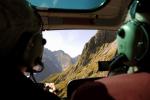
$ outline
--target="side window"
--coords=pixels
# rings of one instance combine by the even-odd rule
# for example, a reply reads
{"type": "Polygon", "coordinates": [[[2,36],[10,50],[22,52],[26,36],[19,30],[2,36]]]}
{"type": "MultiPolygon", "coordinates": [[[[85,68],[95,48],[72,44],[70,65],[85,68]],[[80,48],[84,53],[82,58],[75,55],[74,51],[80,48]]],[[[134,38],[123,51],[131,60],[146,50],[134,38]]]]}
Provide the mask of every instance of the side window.
{"type": "Polygon", "coordinates": [[[62,98],[67,96],[66,92],[67,92],[66,88],[69,81],[76,79],[80,79],[94,77],[103,77],[107,75],[107,68],[106,69],[106,71],[100,69],[104,67],[108,67],[106,63],[105,66],[100,66],[105,62],[110,61],[116,53],[116,49],[115,36],[114,31],[104,30],[51,30],[49,31],[45,31],[43,32],[43,36],[47,41],[46,45],[45,46],[43,56],[43,60],[42,60],[45,66],[45,68],[42,72],[35,75],[36,78],[38,82],[43,82],[47,84],[50,83],[55,85],[56,90],[56,94],[62,98]]]}

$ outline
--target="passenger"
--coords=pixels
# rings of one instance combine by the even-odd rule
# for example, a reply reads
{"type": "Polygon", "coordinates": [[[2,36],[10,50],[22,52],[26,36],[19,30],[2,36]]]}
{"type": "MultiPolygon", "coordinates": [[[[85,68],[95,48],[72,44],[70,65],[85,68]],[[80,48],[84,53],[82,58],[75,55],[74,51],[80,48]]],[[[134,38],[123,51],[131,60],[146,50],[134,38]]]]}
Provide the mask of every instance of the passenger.
{"type": "Polygon", "coordinates": [[[39,85],[26,76],[28,76],[28,75],[24,73],[28,72],[32,75],[34,70],[33,70],[36,65],[36,67],[38,66],[42,68],[41,58],[42,58],[43,47],[46,42],[42,37],[42,21],[40,17],[30,5],[24,0],[0,0],[0,49],[1,75],[1,89],[2,95],[0,96],[4,96],[4,99],[20,100],[23,99],[28,100],[32,99],[37,100],[41,99],[42,100],[60,100],[59,97],[54,94],[47,91],[44,91],[43,86],[44,85],[39,85]]]}
{"type": "Polygon", "coordinates": [[[94,82],[86,83],[75,90],[71,98],[71,100],[150,100],[150,64],[149,60],[150,56],[150,9],[149,4],[150,6],[150,1],[148,0],[134,0],[134,1],[131,6],[130,11],[131,9],[131,20],[127,22],[120,28],[118,33],[117,34],[118,51],[118,55],[122,55],[128,59],[124,61],[122,61],[122,63],[133,66],[137,67],[137,71],[129,74],[123,74],[111,76],[107,78],[96,80],[94,82]]]}

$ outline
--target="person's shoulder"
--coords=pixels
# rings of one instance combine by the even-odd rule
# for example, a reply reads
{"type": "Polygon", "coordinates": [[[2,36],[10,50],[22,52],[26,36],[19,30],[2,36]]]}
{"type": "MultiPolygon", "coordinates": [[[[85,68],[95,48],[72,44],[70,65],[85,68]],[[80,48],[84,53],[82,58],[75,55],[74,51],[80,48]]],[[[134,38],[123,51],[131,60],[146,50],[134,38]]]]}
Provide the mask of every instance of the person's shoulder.
{"type": "Polygon", "coordinates": [[[135,100],[149,100],[150,98],[150,94],[149,96],[150,90],[150,73],[144,72],[139,72],[141,73],[127,74],[118,75],[106,78],[94,81],[98,84],[103,84],[104,86],[107,90],[110,96],[111,96],[117,100],[123,100],[124,97],[128,98],[126,99],[135,100]]]}
{"type": "Polygon", "coordinates": [[[108,77],[98,80],[95,81],[98,82],[107,83],[111,82],[111,84],[113,83],[117,83],[120,84],[117,82],[123,82],[121,81],[125,82],[140,81],[147,81],[145,80],[150,81],[150,73],[146,72],[137,72],[139,73],[127,74],[122,74],[108,77]]]}

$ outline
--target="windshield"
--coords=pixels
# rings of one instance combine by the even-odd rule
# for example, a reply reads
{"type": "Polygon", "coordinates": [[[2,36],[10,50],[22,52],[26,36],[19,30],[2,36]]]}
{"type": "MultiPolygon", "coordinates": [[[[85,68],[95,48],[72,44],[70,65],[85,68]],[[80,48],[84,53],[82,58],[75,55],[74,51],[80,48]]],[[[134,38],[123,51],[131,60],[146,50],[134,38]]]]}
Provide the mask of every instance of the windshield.
{"type": "Polygon", "coordinates": [[[75,0],[26,0],[28,1],[33,5],[37,7],[45,8],[49,8],[50,10],[50,8],[61,9],[66,9],[81,10],[89,10],[98,8],[102,6],[107,0],[79,0],[81,1],[75,0]]]}
{"type": "Polygon", "coordinates": [[[50,84],[54,84],[57,91],[56,94],[60,97],[62,98],[67,97],[67,85],[71,80],[96,77],[101,77],[106,76],[108,72],[106,67],[108,67],[107,65],[107,61],[109,61],[113,58],[116,53],[116,49],[115,36],[114,31],[108,30],[95,30],[79,29],[69,30],[65,29],[63,30],[51,30],[43,31],[43,36],[47,41],[47,42],[44,49],[42,61],[43,62],[45,67],[41,73],[37,73],[35,76],[36,80],[43,83],[50,84]],[[102,71],[103,66],[106,70],[102,71]],[[97,64],[100,63],[100,65],[97,64]]]}

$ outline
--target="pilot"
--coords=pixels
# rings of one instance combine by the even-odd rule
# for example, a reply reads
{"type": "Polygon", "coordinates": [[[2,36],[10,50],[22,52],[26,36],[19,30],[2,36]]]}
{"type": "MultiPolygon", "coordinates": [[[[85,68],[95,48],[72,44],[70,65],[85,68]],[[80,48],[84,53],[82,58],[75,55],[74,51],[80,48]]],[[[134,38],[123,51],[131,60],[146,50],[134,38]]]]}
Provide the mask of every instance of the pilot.
{"type": "MultiPolygon", "coordinates": [[[[117,37],[118,51],[118,55],[121,62],[123,66],[124,65],[132,67],[136,67],[136,70],[122,74],[115,74],[106,78],[95,80],[94,82],[86,83],[75,90],[71,98],[71,100],[150,100],[150,59],[149,61],[150,55],[150,6],[149,8],[150,1],[148,0],[133,0],[130,7],[130,13],[131,19],[124,23],[120,28],[117,33],[117,37]]],[[[115,65],[119,65],[114,62],[113,63],[114,70],[115,68],[114,64],[115,65]]],[[[119,62],[115,60],[117,63],[119,62]]]]}
{"type": "Polygon", "coordinates": [[[26,73],[28,72],[32,77],[34,72],[36,72],[37,66],[39,70],[40,69],[42,69],[43,65],[41,61],[42,57],[43,47],[46,42],[44,38],[43,40],[42,33],[42,21],[40,17],[27,1],[23,0],[0,0],[0,49],[1,77],[1,89],[2,95],[0,95],[6,99],[10,98],[15,100],[19,99],[23,99],[30,100],[28,99],[55,100],[59,100],[59,97],[54,94],[44,90],[42,86],[43,85],[38,85],[34,80],[34,78],[30,79],[26,73]]]}

